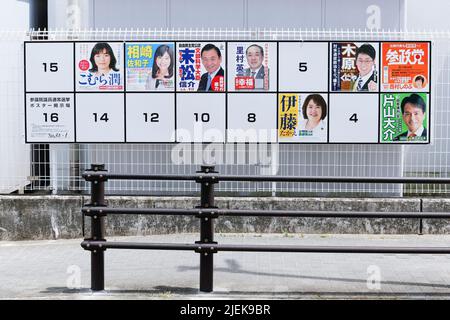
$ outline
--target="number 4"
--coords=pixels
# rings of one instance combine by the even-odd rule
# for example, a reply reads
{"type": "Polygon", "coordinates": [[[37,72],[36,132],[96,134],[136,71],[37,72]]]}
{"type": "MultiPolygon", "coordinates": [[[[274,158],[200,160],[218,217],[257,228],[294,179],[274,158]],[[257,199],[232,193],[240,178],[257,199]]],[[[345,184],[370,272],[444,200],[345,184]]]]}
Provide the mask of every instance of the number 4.
{"type": "Polygon", "coordinates": [[[349,119],[349,121],[352,121],[356,123],[358,120],[357,115],[355,112],[349,119]]]}

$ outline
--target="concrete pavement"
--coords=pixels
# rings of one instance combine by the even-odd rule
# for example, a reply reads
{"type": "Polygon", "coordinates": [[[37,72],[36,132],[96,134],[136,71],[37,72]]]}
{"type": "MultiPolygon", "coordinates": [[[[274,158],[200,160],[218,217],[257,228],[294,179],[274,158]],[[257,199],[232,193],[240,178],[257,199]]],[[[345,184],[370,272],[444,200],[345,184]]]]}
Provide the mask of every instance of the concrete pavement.
{"type": "MultiPolygon", "coordinates": [[[[199,254],[188,251],[107,250],[105,254],[105,292],[96,293],[90,292],[90,253],[80,247],[81,239],[70,240],[0,241],[0,299],[374,299],[450,299],[450,255],[430,254],[363,254],[220,252],[214,255],[214,293],[199,293],[199,254]]],[[[450,235],[380,235],[254,234],[216,234],[215,240],[224,244],[342,245],[417,246],[449,246],[450,235]]],[[[108,241],[136,241],[162,243],[192,243],[197,240],[199,234],[171,234],[140,237],[122,237],[108,238],[108,241]]]]}

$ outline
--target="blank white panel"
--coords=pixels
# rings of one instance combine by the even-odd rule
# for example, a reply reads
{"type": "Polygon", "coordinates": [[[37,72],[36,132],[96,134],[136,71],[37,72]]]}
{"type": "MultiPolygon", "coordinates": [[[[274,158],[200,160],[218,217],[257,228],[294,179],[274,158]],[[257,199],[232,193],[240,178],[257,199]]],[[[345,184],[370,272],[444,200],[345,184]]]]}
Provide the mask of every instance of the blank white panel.
{"type": "Polygon", "coordinates": [[[280,42],[279,47],[279,91],[327,91],[328,81],[328,43],[280,42]]]}
{"type": "Polygon", "coordinates": [[[340,143],[374,143],[378,142],[378,94],[330,94],[329,109],[329,141],[340,143]]]}
{"type": "Polygon", "coordinates": [[[177,94],[176,108],[177,128],[177,142],[224,142],[225,128],[225,94],[219,93],[183,93],[177,94]]]}
{"type": "Polygon", "coordinates": [[[74,85],[73,47],[73,43],[25,43],[26,53],[26,91],[48,91],[52,92],[65,91],[73,91],[74,85]]]}
{"type": "Polygon", "coordinates": [[[77,142],[124,142],[124,94],[120,93],[93,93],[91,94],[76,94],[76,138],[77,142]]]}
{"type": "Polygon", "coordinates": [[[152,94],[126,94],[126,122],[127,142],[175,142],[175,115],[174,94],[154,93],[152,94]]]}
{"type": "Polygon", "coordinates": [[[228,109],[227,142],[276,142],[277,138],[276,122],[277,110],[277,94],[242,94],[244,93],[228,94],[228,109]]]}

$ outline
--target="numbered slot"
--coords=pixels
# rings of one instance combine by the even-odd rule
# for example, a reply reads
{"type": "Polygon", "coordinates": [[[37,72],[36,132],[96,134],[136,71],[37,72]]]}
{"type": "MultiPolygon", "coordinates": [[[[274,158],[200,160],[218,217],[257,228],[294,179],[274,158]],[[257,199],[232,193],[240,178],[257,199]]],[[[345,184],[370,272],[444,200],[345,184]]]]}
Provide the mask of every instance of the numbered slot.
{"type": "Polygon", "coordinates": [[[240,142],[277,142],[276,120],[277,108],[277,99],[276,94],[241,94],[237,93],[228,95],[228,112],[227,143],[240,142]]]}
{"type": "Polygon", "coordinates": [[[329,112],[329,119],[330,123],[329,130],[329,141],[336,143],[378,143],[378,94],[330,94],[329,112]]]}
{"type": "Polygon", "coordinates": [[[97,93],[93,94],[76,94],[76,127],[77,131],[76,138],[77,142],[124,142],[124,99],[123,94],[117,93],[101,94],[103,93],[97,93]]]}
{"type": "Polygon", "coordinates": [[[73,94],[68,94],[55,93],[51,94],[26,94],[26,101],[27,125],[27,134],[26,138],[27,142],[40,142],[44,143],[69,142],[74,142],[74,107],[73,94]]]}
{"type": "Polygon", "coordinates": [[[73,56],[73,43],[25,43],[26,89],[27,92],[61,92],[74,90],[74,83],[73,79],[74,75],[73,56]]]}
{"type": "Polygon", "coordinates": [[[223,143],[225,140],[225,94],[183,94],[177,94],[177,137],[176,142],[219,142],[223,143]]]}
{"type": "Polygon", "coordinates": [[[328,67],[326,62],[328,58],[328,42],[311,43],[295,42],[279,42],[279,66],[280,70],[279,75],[279,90],[283,92],[293,91],[326,92],[328,83],[327,81],[328,67]]]}
{"type": "Polygon", "coordinates": [[[174,102],[175,98],[173,94],[156,93],[148,94],[143,93],[141,94],[126,94],[126,106],[127,142],[175,142],[175,111],[174,102]]]}

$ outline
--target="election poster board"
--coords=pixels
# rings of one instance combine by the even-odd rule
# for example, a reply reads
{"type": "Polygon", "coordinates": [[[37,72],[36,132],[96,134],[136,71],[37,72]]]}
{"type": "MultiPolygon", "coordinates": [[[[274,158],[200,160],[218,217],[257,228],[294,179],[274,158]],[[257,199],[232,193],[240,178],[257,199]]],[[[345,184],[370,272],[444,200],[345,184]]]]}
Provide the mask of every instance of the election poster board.
{"type": "Polygon", "coordinates": [[[251,143],[376,144],[429,144],[431,132],[432,81],[431,76],[431,41],[250,41],[154,40],[134,41],[28,41],[24,43],[25,77],[24,87],[26,143],[251,143]]]}

